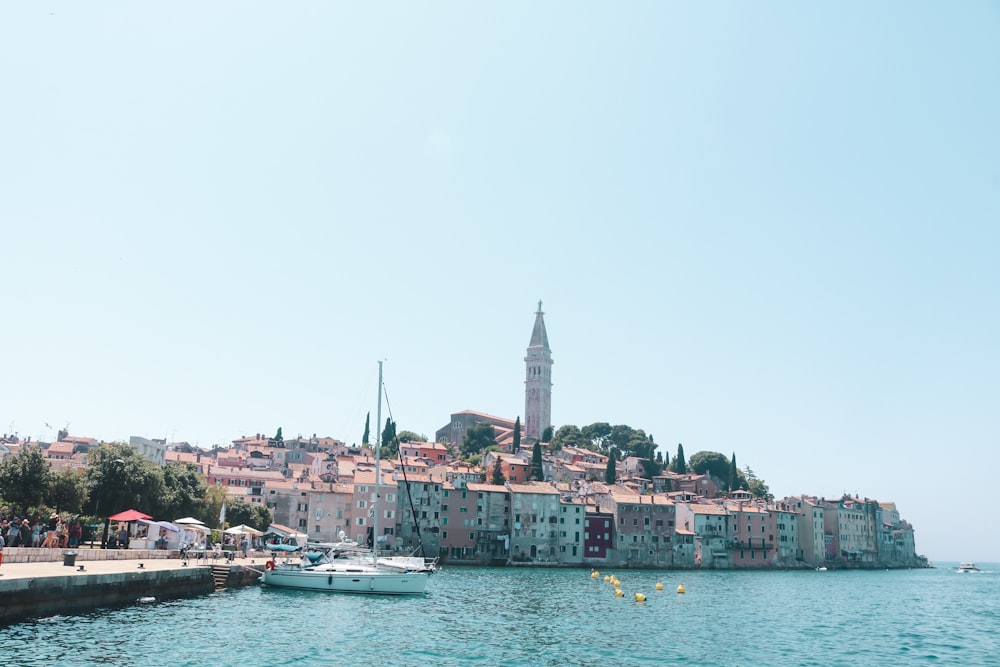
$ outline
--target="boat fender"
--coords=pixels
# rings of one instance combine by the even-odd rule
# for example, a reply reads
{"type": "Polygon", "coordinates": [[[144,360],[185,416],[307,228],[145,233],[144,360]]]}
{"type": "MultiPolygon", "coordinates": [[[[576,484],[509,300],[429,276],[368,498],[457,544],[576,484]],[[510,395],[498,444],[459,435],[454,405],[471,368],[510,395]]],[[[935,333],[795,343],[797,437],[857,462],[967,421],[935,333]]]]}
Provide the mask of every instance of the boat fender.
{"type": "Polygon", "coordinates": [[[275,567],[275,562],[272,560],[267,560],[265,564],[265,569],[270,571],[274,569],[275,567]]]}

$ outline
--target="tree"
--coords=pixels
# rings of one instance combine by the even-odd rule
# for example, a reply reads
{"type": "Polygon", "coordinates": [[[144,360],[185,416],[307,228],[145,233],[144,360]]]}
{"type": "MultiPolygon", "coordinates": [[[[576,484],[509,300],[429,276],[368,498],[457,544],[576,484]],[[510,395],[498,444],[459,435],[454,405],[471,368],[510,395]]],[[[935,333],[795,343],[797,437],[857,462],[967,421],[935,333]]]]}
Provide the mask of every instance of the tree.
{"type": "Polygon", "coordinates": [[[684,454],[683,445],[679,442],[676,456],[671,467],[671,469],[678,474],[687,474],[687,468],[684,454]]]}
{"type": "Polygon", "coordinates": [[[363,436],[361,441],[363,446],[369,445],[370,429],[370,412],[366,413],[366,418],[363,436]]]}
{"type": "Polygon", "coordinates": [[[662,464],[661,464],[654,459],[648,458],[643,458],[639,460],[643,467],[645,478],[650,479],[660,474],[663,470],[662,464]]]}
{"type": "Polygon", "coordinates": [[[558,427],[550,443],[553,449],[557,450],[567,446],[574,447],[579,446],[584,437],[580,429],[574,425],[569,424],[558,427]]]}
{"type": "Polygon", "coordinates": [[[616,479],[616,458],[617,452],[613,447],[609,454],[605,474],[605,482],[610,485],[615,483],[616,479]]]}
{"type": "Polygon", "coordinates": [[[242,499],[226,499],[226,523],[232,526],[241,525],[247,525],[258,530],[265,530],[270,524],[270,511],[264,506],[249,503],[242,499]]]}
{"type": "Polygon", "coordinates": [[[381,444],[381,449],[380,456],[383,458],[390,458],[395,457],[398,451],[398,441],[396,437],[396,424],[388,417],[382,433],[381,444]]]}
{"type": "Polygon", "coordinates": [[[479,422],[467,429],[463,437],[462,448],[462,453],[466,456],[480,452],[496,442],[495,438],[494,427],[487,422],[479,422]]]}
{"type": "Polygon", "coordinates": [[[539,441],[543,442],[548,443],[552,440],[553,434],[553,430],[552,426],[547,426],[544,430],[539,441]]]}
{"type": "Polygon", "coordinates": [[[38,448],[31,446],[23,446],[21,450],[0,462],[0,490],[5,500],[18,507],[22,515],[27,514],[30,507],[41,504],[49,487],[51,476],[50,465],[38,448]]]}
{"type": "Polygon", "coordinates": [[[498,455],[492,469],[491,483],[495,485],[504,485],[507,480],[502,470],[501,458],[498,455]]]}
{"type": "Polygon", "coordinates": [[[204,500],[207,490],[207,484],[204,477],[193,464],[179,464],[173,463],[163,467],[164,492],[159,513],[167,517],[197,516],[203,514],[204,500]]]}
{"type": "Polygon", "coordinates": [[[399,442],[427,442],[427,437],[408,430],[404,430],[398,434],[397,438],[399,442]]]}
{"type": "Polygon", "coordinates": [[[697,474],[706,474],[710,475],[724,485],[728,477],[730,464],[728,458],[719,452],[703,451],[699,451],[691,457],[690,466],[691,471],[697,474]]]}
{"type": "Polygon", "coordinates": [[[739,488],[738,484],[740,480],[739,473],[736,463],[736,456],[734,451],[733,453],[730,462],[727,481],[729,490],[730,492],[739,488]]]}
{"type": "Polygon", "coordinates": [[[521,438],[521,427],[520,420],[519,416],[515,419],[515,424],[513,434],[513,440],[512,451],[515,453],[520,450],[521,438]]]}
{"type": "Polygon", "coordinates": [[[276,447],[284,447],[284,442],[282,432],[282,428],[279,426],[274,437],[270,439],[268,445],[276,447]]]}
{"type": "Polygon", "coordinates": [[[542,452],[540,443],[536,442],[533,447],[532,454],[532,461],[531,466],[530,479],[538,481],[544,481],[544,473],[542,452]]]}
{"type": "Polygon", "coordinates": [[[748,465],[745,469],[746,473],[746,483],[748,491],[755,497],[769,500],[773,500],[773,497],[764,481],[756,477],[755,474],[748,465]]]}
{"type": "Polygon", "coordinates": [[[87,482],[85,474],[82,470],[74,469],[65,469],[51,474],[49,487],[48,500],[49,504],[58,512],[64,511],[76,514],[81,512],[87,497],[87,482]]]}
{"type": "Polygon", "coordinates": [[[219,519],[223,504],[227,504],[227,516],[229,512],[228,507],[229,502],[227,496],[226,487],[219,485],[212,485],[208,487],[202,502],[202,513],[196,517],[202,520],[207,526],[212,527],[219,525],[219,519]]]}
{"type": "Polygon", "coordinates": [[[611,434],[612,428],[610,424],[606,422],[598,422],[583,427],[581,432],[583,437],[590,444],[585,444],[581,443],[579,446],[593,449],[606,454],[609,446],[607,441],[611,434]]]}
{"type": "Polygon", "coordinates": [[[105,443],[89,451],[86,474],[89,496],[84,511],[96,517],[105,517],[129,509],[136,509],[154,516],[159,513],[164,497],[165,486],[162,468],[123,443],[105,443]]]}

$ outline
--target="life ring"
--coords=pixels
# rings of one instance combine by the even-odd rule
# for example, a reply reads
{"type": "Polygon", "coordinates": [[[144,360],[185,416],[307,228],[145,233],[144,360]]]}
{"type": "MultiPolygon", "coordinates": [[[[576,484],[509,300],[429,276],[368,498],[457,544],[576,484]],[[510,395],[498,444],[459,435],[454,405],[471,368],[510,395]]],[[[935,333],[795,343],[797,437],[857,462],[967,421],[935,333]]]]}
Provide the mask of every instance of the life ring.
{"type": "Polygon", "coordinates": [[[272,560],[267,560],[265,564],[265,569],[270,571],[274,569],[275,567],[275,562],[272,560]]]}

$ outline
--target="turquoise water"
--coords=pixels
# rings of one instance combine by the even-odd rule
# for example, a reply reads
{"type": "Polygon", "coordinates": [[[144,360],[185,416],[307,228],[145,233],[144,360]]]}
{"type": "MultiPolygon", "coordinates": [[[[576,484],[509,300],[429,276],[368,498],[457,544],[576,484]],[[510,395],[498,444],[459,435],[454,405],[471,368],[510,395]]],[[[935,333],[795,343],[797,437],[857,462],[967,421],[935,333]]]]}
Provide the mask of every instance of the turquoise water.
{"type": "Polygon", "coordinates": [[[692,665],[707,666],[768,665],[1000,665],[1000,565],[984,565],[980,574],[958,574],[943,564],[936,569],[863,572],[652,572],[616,570],[626,597],[614,598],[612,586],[582,570],[447,568],[432,577],[426,597],[391,598],[338,595],[250,587],[192,599],[145,604],[69,617],[55,617],[0,629],[0,664],[21,666],[128,665],[174,667],[258,667],[332,665],[692,665]],[[633,593],[644,592],[647,602],[636,604],[633,593]],[[675,593],[679,583],[686,587],[685,595],[675,593]],[[655,591],[656,581],[664,583],[664,591],[655,591]]]}

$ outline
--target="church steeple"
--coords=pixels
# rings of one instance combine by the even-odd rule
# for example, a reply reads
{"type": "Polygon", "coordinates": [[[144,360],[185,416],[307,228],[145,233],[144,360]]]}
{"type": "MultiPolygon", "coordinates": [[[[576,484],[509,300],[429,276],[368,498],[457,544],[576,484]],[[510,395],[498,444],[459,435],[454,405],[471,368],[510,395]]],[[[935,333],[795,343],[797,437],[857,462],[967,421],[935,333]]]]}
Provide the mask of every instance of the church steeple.
{"type": "Polygon", "coordinates": [[[542,302],[539,301],[531,337],[525,359],[526,366],[525,395],[525,429],[526,439],[538,441],[543,433],[551,424],[551,368],[553,364],[542,309],[542,302]]]}

